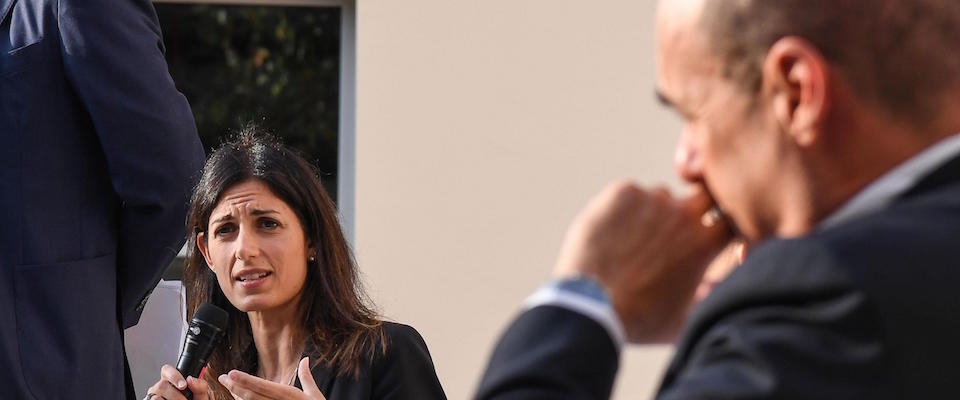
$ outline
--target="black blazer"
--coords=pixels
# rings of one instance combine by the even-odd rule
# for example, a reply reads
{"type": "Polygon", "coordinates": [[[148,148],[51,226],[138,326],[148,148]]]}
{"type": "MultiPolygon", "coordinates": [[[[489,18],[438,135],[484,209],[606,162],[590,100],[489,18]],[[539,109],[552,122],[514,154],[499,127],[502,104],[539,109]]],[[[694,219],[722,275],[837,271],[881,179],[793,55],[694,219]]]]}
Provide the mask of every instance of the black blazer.
{"type": "MultiPolygon", "coordinates": [[[[361,372],[359,377],[333,375],[329,369],[319,365],[312,368],[311,373],[321,391],[328,400],[445,400],[446,396],[437,377],[433,363],[425,342],[419,333],[413,328],[406,325],[388,322],[384,322],[384,329],[387,340],[386,352],[378,352],[361,372]]],[[[299,377],[295,383],[295,387],[301,388],[299,377]]]]}
{"type": "Polygon", "coordinates": [[[79,397],[122,400],[126,392],[122,330],[137,323],[146,294],[154,287],[184,241],[184,222],[193,181],[203,164],[204,156],[187,100],[177,91],[167,70],[157,18],[150,0],[0,0],[0,222],[0,352],[0,399],[46,399],[79,397]]]}
{"type": "MultiPolygon", "coordinates": [[[[936,171],[886,209],[798,239],[771,240],[754,249],[746,261],[692,313],[657,395],[657,399],[957,399],[956,381],[960,376],[960,191],[960,157],[936,171]]],[[[596,322],[575,313],[555,307],[537,307],[522,314],[505,333],[495,351],[477,392],[476,399],[606,399],[609,395],[619,361],[610,338],[596,322]]]]}

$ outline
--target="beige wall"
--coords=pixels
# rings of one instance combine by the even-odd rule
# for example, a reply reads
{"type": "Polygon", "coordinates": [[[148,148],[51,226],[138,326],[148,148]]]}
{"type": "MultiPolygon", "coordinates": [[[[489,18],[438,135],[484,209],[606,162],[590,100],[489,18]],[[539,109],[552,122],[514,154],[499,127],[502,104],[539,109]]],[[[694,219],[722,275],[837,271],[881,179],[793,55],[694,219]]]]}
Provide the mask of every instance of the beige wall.
{"type": "MultiPolygon", "coordinates": [[[[566,224],[583,204],[609,180],[625,177],[648,183],[672,183],[671,150],[679,129],[678,120],[654,102],[653,0],[570,1],[566,0],[357,0],[356,250],[371,293],[387,317],[414,325],[426,338],[442,381],[451,399],[469,399],[496,338],[517,311],[521,301],[542,283],[551,267],[566,224]]],[[[663,348],[630,349],[623,363],[614,398],[646,398],[653,392],[670,350],[663,348]]]]}

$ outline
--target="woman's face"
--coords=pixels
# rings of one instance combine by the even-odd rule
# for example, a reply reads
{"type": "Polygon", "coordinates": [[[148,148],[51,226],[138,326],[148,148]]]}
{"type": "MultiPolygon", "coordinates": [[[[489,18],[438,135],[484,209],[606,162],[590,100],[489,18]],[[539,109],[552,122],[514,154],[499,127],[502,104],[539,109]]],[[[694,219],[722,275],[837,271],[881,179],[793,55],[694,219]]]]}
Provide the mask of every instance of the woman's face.
{"type": "Polygon", "coordinates": [[[243,312],[262,311],[296,305],[306,278],[307,261],[310,256],[304,232],[295,212],[259,180],[248,180],[234,186],[225,191],[210,217],[206,231],[198,234],[197,243],[208,265],[216,275],[221,290],[235,307],[243,312]]]}

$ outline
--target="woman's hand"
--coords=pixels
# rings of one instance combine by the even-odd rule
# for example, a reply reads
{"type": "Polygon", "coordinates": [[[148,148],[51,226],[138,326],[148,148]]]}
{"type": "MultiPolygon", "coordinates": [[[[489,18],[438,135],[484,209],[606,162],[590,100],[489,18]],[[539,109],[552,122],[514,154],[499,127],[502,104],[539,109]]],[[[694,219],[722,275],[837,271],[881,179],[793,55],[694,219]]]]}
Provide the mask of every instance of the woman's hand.
{"type": "Polygon", "coordinates": [[[205,381],[192,377],[184,379],[178,370],[170,365],[163,365],[161,372],[161,379],[154,385],[148,389],[146,399],[155,400],[185,400],[185,396],[180,393],[181,390],[189,388],[194,400],[208,400],[208,385],[205,381]]]}
{"type": "Polygon", "coordinates": [[[276,383],[235,370],[223,375],[218,378],[220,383],[224,385],[237,399],[244,400],[326,400],[314,380],[309,368],[309,359],[305,357],[300,362],[298,369],[298,375],[303,391],[291,386],[276,383]]]}

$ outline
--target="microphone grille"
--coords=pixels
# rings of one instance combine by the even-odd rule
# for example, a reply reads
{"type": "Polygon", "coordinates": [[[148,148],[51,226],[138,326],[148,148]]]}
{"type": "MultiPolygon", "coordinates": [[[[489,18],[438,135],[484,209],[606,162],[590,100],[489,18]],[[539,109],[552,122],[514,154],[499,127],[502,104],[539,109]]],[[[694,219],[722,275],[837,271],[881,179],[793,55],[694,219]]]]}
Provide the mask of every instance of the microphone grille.
{"type": "Polygon", "coordinates": [[[195,320],[199,320],[223,330],[227,327],[228,316],[227,312],[220,308],[210,303],[202,303],[198,308],[193,318],[195,320]]]}

